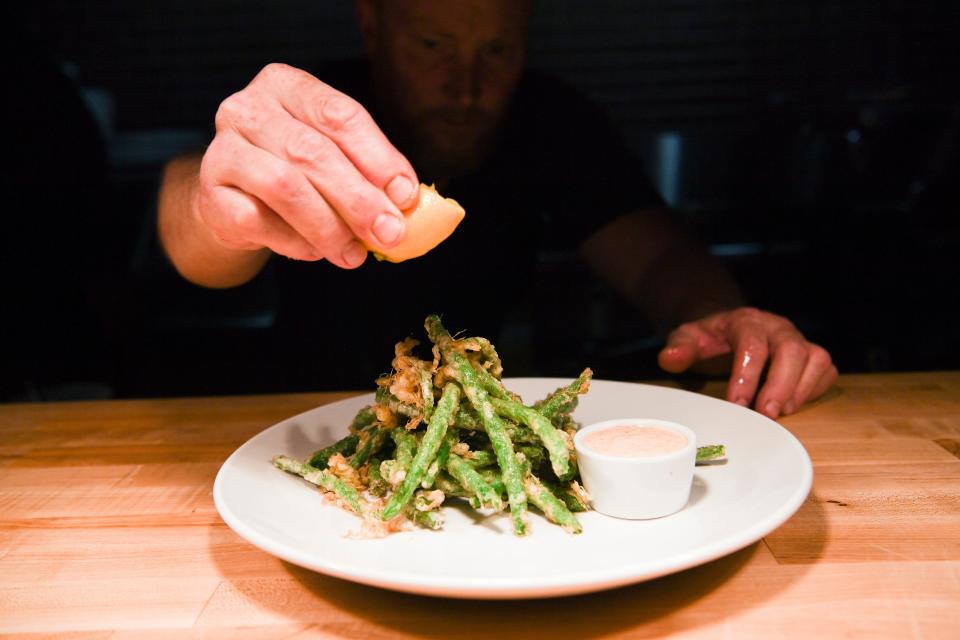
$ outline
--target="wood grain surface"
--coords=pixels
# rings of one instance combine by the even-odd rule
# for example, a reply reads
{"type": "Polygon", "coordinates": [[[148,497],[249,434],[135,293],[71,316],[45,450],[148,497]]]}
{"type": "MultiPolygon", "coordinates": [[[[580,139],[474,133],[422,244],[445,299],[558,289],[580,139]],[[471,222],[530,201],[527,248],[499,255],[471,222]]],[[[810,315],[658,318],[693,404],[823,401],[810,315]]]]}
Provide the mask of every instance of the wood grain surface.
{"type": "MultiPolygon", "coordinates": [[[[211,637],[250,638],[650,638],[958,638],[960,628],[960,372],[844,376],[827,397],[780,421],[807,447],[815,466],[814,490],[796,515],[759,543],[714,562],[667,577],[616,590],[568,598],[510,602],[440,600],[365,587],[300,569],[254,548],[225,527],[214,508],[211,493],[214,476],[227,455],[254,434],[288,416],[353,394],[309,394],[254,397],[0,405],[0,632],[4,637],[131,638],[211,637]]],[[[711,382],[700,391],[719,397],[723,385],[711,382]]]]}

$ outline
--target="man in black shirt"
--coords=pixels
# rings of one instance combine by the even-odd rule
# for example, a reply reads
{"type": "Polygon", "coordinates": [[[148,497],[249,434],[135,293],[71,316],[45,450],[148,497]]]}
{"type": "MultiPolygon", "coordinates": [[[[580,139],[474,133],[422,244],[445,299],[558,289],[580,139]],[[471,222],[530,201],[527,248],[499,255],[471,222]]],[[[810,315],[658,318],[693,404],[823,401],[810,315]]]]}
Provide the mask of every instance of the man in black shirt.
{"type": "Polygon", "coordinates": [[[357,8],[370,65],[341,65],[313,74],[282,65],[268,65],[245,89],[224,101],[216,116],[217,134],[203,156],[176,159],[167,167],[159,202],[159,232],[166,253],[183,277],[207,287],[231,287],[252,279],[275,253],[291,259],[276,264],[284,303],[278,320],[291,340],[323,344],[325,365],[369,357],[363,346],[376,346],[375,363],[383,359],[380,343],[407,335],[428,313],[440,312],[471,333],[491,336],[509,303],[522,293],[539,248],[548,243],[576,250],[586,263],[670,335],[659,364],[673,373],[732,356],[729,399],[777,417],[822,394],[837,377],[827,352],[807,341],[785,318],[742,306],[737,288],[708,256],[676,229],[639,167],[602,114],[576,92],[552,79],[522,71],[530,2],[457,2],[360,0],[357,8]],[[367,248],[386,250],[403,240],[404,211],[416,203],[418,182],[432,183],[464,206],[468,215],[454,235],[426,256],[398,265],[366,260],[367,248]]]}

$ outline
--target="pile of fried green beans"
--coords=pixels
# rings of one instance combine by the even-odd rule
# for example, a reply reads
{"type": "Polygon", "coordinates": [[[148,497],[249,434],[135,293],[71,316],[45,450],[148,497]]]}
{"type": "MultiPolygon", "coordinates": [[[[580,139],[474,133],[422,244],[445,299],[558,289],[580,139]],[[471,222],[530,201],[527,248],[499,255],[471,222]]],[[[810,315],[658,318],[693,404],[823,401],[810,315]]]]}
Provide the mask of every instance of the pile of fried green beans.
{"type": "Polygon", "coordinates": [[[387,522],[404,518],[426,528],[439,529],[443,524],[441,505],[445,499],[465,499],[474,509],[509,510],[513,533],[523,536],[529,532],[528,505],[534,506],[549,520],[571,533],[581,533],[581,526],[574,513],[590,508],[580,482],[571,438],[577,426],[572,417],[579,395],[586,393],[593,373],[588,368],[575,380],[532,405],[526,405],[501,383],[502,365],[493,344],[481,337],[454,338],[444,327],[439,317],[431,314],[424,323],[433,348],[433,360],[423,360],[413,355],[414,340],[398,344],[391,374],[379,379],[375,403],[358,411],[347,436],[302,461],[283,455],[273,458],[276,467],[299,476],[335,495],[341,505],[361,516],[387,522]]]}

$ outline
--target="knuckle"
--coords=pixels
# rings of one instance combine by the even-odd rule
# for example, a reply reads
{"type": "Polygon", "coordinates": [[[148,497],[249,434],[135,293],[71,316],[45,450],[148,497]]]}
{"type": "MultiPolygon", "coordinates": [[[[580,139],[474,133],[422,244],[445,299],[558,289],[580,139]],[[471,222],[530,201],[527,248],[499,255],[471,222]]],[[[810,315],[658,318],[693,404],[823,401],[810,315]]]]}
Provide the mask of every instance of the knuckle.
{"type": "Polygon", "coordinates": [[[796,336],[796,339],[803,340],[803,336],[793,323],[788,318],[774,314],[766,313],[764,318],[767,318],[769,326],[773,327],[774,330],[785,335],[791,335],[796,336]]]}
{"type": "Polygon", "coordinates": [[[812,345],[810,349],[809,359],[811,363],[818,367],[826,370],[833,367],[832,359],[828,351],[818,345],[812,345]]]}
{"type": "Polygon", "coordinates": [[[230,134],[217,134],[207,147],[201,160],[201,175],[205,174],[210,175],[216,172],[222,164],[224,159],[230,157],[230,149],[232,143],[230,134]]]}
{"type": "Polygon", "coordinates": [[[291,166],[284,166],[273,171],[266,180],[265,189],[276,199],[285,202],[298,200],[303,190],[303,180],[299,172],[291,166]]]}
{"type": "Polygon", "coordinates": [[[782,343],[779,350],[781,356],[791,359],[805,361],[809,358],[808,350],[802,340],[796,339],[791,339],[782,343]]]}
{"type": "Polygon", "coordinates": [[[367,221],[368,219],[372,224],[372,219],[379,210],[375,201],[371,194],[364,190],[357,190],[349,195],[345,204],[346,210],[344,213],[353,220],[367,221]]]}
{"type": "Polygon", "coordinates": [[[219,171],[219,164],[217,160],[219,149],[215,139],[202,158],[198,178],[198,180],[201,191],[207,191],[213,187],[216,183],[216,178],[219,171]]]}
{"type": "Polygon", "coordinates": [[[243,124],[254,119],[256,110],[253,99],[247,91],[241,91],[231,95],[220,103],[215,118],[215,126],[218,133],[225,130],[242,128],[243,124]]]}
{"type": "Polygon", "coordinates": [[[753,330],[762,326],[760,320],[758,313],[754,313],[755,310],[745,308],[735,311],[729,318],[727,327],[732,330],[737,332],[753,330]]]}
{"type": "Polygon", "coordinates": [[[233,94],[222,101],[218,107],[215,118],[215,124],[218,131],[227,128],[231,125],[240,109],[240,104],[243,101],[242,92],[233,94]]]}
{"type": "Polygon", "coordinates": [[[289,74],[292,68],[288,64],[274,62],[266,65],[260,70],[254,80],[257,83],[265,81],[269,81],[275,78],[289,74]]]}
{"type": "Polygon", "coordinates": [[[358,126],[362,123],[364,110],[356,101],[342,94],[336,93],[323,100],[319,108],[319,120],[327,127],[332,130],[341,131],[349,130],[358,126]]]}
{"type": "Polygon", "coordinates": [[[260,229],[260,216],[256,206],[251,202],[247,201],[242,204],[238,203],[233,206],[230,212],[230,224],[237,235],[246,238],[256,234],[260,229]]]}
{"type": "Polygon", "coordinates": [[[198,183],[201,191],[209,191],[214,189],[225,181],[234,166],[233,157],[235,149],[234,141],[229,136],[217,135],[211,142],[202,157],[198,175],[198,183]]]}
{"type": "Polygon", "coordinates": [[[307,132],[301,134],[289,136],[285,142],[285,152],[293,162],[311,165],[323,164],[331,151],[331,142],[326,138],[318,134],[307,132]]]}

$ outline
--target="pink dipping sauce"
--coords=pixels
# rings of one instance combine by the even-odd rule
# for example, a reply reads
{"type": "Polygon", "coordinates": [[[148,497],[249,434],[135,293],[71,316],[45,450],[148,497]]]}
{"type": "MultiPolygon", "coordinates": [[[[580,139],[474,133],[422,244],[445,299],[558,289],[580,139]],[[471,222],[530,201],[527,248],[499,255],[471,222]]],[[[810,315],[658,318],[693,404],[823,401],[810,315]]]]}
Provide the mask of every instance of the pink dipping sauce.
{"type": "Polygon", "coordinates": [[[593,451],[605,455],[617,457],[650,457],[668,454],[682,449],[688,445],[688,436],[672,430],[654,426],[632,425],[619,425],[587,433],[582,439],[582,445],[593,451]]]}

